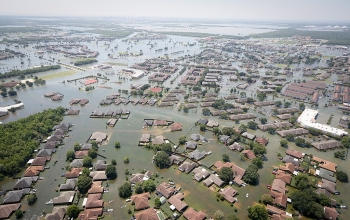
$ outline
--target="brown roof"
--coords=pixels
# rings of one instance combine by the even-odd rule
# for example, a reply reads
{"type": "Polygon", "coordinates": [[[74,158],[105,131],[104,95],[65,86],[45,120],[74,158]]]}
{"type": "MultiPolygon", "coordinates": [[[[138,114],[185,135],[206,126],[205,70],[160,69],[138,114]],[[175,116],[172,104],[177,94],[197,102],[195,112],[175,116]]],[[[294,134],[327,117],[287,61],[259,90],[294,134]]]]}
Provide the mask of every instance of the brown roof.
{"type": "Polygon", "coordinates": [[[100,217],[103,213],[103,208],[94,208],[92,209],[85,209],[82,214],[81,212],[78,217],[79,220],[97,220],[99,215],[100,217]]]}
{"type": "Polygon", "coordinates": [[[339,215],[339,214],[335,208],[326,207],[325,205],[324,210],[324,215],[325,219],[330,220],[336,220],[339,215]]]}
{"type": "Polygon", "coordinates": [[[105,201],[101,200],[102,194],[98,193],[96,194],[89,194],[87,199],[85,207],[86,209],[93,208],[99,208],[103,207],[104,202],[105,201]]]}
{"type": "Polygon", "coordinates": [[[181,131],[183,126],[182,125],[181,123],[175,122],[177,123],[173,123],[170,128],[172,132],[173,131],[181,131]]]}
{"type": "Polygon", "coordinates": [[[175,189],[174,190],[173,186],[168,183],[162,182],[164,183],[162,183],[158,186],[156,190],[157,190],[157,192],[161,193],[164,197],[168,198],[174,193],[175,189]]]}
{"type": "Polygon", "coordinates": [[[9,218],[12,213],[17,210],[21,207],[21,204],[19,203],[15,203],[17,204],[12,204],[0,205],[0,219],[5,219],[9,218]]]}
{"type": "Polygon", "coordinates": [[[136,213],[135,216],[136,220],[159,220],[159,219],[156,212],[153,208],[149,208],[147,209],[136,213]]]}
{"type": "Polygon", "coordinates": [[[303,158],[304,156],[302,152],[295,150],[289,150],[289,148],[286,152],[286,154],[296,158],[299,159],[303,158]]]}
{"type": "Polygon", "coordinates": [[[245,157],[249,158],[247,159],[252,159],[256,158],[256,157],[253,151],[251,150],[246,150],[242,151],[242,154],[246,156],[245,157]]]}
{"type": "Polygon", "coordinates": [[[47,159],[46,157],[36,157],[31,164],[33,166],[45,166],[47,159]]]}
{"type": "Polygon", "coordinates": [[[285,211],[273,206],[269,205],[266,206],[266,207],[268,211],[268,213],[273,214],[277,214],[281,215],[282,214],[286,214],[286,213],[285,211]]]}
{"type": "Polygon", "coordinates": [[[271,189],[274,191],[281,192],[279,193],[284,193],[289,190],[286,187],[286,183],[283,181],[279,179],[274,179],[274,181],[273,181],[271,189]]]}
{"type": "Polygon", "coordinates": [[[290,184],[292,179],[292,176],[290,174],[283,172],[285,171],[279,170],[278,170],[276,174],[276,177],[274,178],[279,179],[281,180],[287,184],[290,184]]]}
{"type": "Polygon", "coordinates": [[[135,205],[135,210],[140,210],[145,209],[150,207],[149,204],[148,200],[150,197],[150,193],[147,192],[147,193],[138,194],[138,195],[131,196],[131,200],[135,205]]]}
{"type": "Polygon", "coordinates": [[[83,156],[88,156],[88,151],[76,151],[75,154],[75,158],[79,159],[83,159],[85,157],[83,156]]]}
{"type": "Polygon", "coordinates": [[[286,163],[285,166],[280,166],[279,169],[285,171],[290,172],[292,175],[295,170],[295,165],[291,163],[286,163]]]}
{"type": "Polygon", "coordinates": [[[286,208],[287,206],[287,196],[283,193],[278,192],[274,191],[270,191],[270,194],[273,199],[274,197],[274,203],[281,207],[286,208]]]}
{"type": "Polygon", "coordinates": [[[66,211],[68,207],[66,206],[61,206],[59,207],[54,207],[52,212],[46,215],[45,218],[47,220],[60,220],[64,218],[66,211]]]}
{"type": "Polygon", "coordinates": [[[268,143],[269,142],[268,139],[266,139],[262,137],[261,138],[257,137],[255,140],[256,142],[264,146],[266,146],[268,143]]]}
{"type": "Polygon", "coordinates": [[[91,187],[88,191],[88,194],[103,193],[104,188],[102,186],[102,181],[95,181],[93,182],[92,183],[91,187]]]}
{"type": "Polygon", "coordinates": [[[231,168],[233,172],[233,175],[235,178],[236,181],[236,178],[241,179],[245,173],[245,169],[242,168],[236,165],[233,165],[231,168]]]}
{"type": "Polygon", "coordinates": [[[168,199],[168,202],[175,207],[177,211],[181,212],[186,208],[189,206],[183,201],[181,201],[185,198],[184,197],[183,193],[178,193],[174,195],[168,199]]]}
{"type": "Polygon", "coordinates": [[[227,167],[230,168],[234,165],[233,164],[228,162],[224,163],[222,161],[218,161],[214,163],[214,167],[218,170],[219,170],[223,167],[227,167]]]}
{"type": "Polygon", "coordinates": [[[206,214],[204,212],[200,211],[199,212],[195,211],[192,207],[189,207],[183,214],[183,217],[184,215],[185,219],[190,220],[204,220],[206,218],[206,214]]]}
{"type": "Polygon", "coordinates": [[[65,178],[76,178],[78,177],[80,172],[82,172],[83,168],[71,168],[71,171],[66,173],[65,176],[65,178]]]}
{"type": "Polygon", "coordinates": [[[38,176],[40,172],[44,170],[44,167],[42,166],[31,166],[27,168],[23,175],[25,177],[38,176]]]}
{"type": "Polygon", "coordinates": [[[319,163],[319,167],[326,169],[333,172],[336,172],[337,163],[336,165],[335,163],[319,158],[315,156],[313,156],[312,160],[317,162],[319,163]]]}
{"type": "Polygon", "coordinates": [[[226,200],[227,201],[230,203],[234,203],[235,199],[234,197],[238,192],[230,186],[227,187],[222,191],[220,193],[226,200]]]}

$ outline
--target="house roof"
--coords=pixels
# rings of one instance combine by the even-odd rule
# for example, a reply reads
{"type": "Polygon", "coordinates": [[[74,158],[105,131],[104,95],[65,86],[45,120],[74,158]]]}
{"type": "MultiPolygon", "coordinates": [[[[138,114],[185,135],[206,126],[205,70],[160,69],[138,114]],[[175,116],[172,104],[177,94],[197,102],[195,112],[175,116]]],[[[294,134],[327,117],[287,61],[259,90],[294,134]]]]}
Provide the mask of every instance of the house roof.
{"type": "Polygon", "coordinates": [[[262,138],[264,137],[257,137],[255,140],[256,142],[264,146],[266,146],[268,143],[269,142],[268,139],[262,138]]]}
{"type": "Polygon", "coordinates": [[[285,163],[285,165],[283,166],[279,166],[279,169],[285,171],[289,172],[289,173],[293,174],[295,170],[295,165],[291,163],[285,163]]]}
{"type": "Polygon", "coordinates": [[[72,179],[67,179],[66,183],[60,185],[60,191],[69,190],[74,190],[76,185],[76,182],[79,180],[76,178],[72,179]]]}
{"type": "Polygon", "coordinates": [[[94,208],[92,209],[86,209],[81,213],[79,214],[78,219],[81,220],[97,220],[99,215],[100,217],[103,213],[103,208],[94,208]]]}
{"type": "Polygon", "coordinates": [[[152,140],[153,145],[154,144],[158,144],[159,145],[164,143],[165,141],[165,137],[161,135],[157,136],[152,140]]]}
{"type": "Polygon", "coordinates": [[[37,176],[41,173],[40,172],[44,170],[44,167],[42,166],[29,166],[25,171],[23,175],[25,177],[37,176]]]}
{"type": "Polygon", "coordinates": [[[46,157],[38,157],[34,158],[34,159],[31,164],[33,166],[45,166],[47,159],[46,157]]]}
{"type": "Polygon", "coordinates": [[[287,191],[286,184],[285,182],[279,179],[274,179],[274,181],[273,181],[271,189],[278,192],[283,193],[285,193],[287,191]]]}
{"type": "Polygon", "coordinates": [[[235,142],[233,144],[229,146],[229,149],[238,151],[242,151],[244,149],[243,146],[242,147],[239,143],[235,142]]]}
{"type": "Polygon", "coordinates": [[[178,169],[183,172],[188,173],[192,171],[196,166],[197,168],[197,164],[194,162],[188,162],[186,161],[180,165],[178,169]]]}
{"type": "Polygon", "coordinates": [[[95,194],[89,194],[87,198],[87,200],[85,206],[86,209],[95,208],[102,208],[104,203],[105,202],[101,199],[102,195],[101,193],[97,193],[95,194]]]}
{"type": "Polygon", "coordinates": [[[72,168],[70,172],[68,172],[65,174],[65,178],[77,178],[80,174],[82,172],[83,168],[72,168]]]}
{"type": "Polygon", "coordinates": [[[195,150],[190,153],[189,154],[189,158],[193,159],[198,161],[199,160],[203,158],[207,155],[207,152],[203,151],[195,150]]]}
{"type": "Polygon", "coordinates": [[[335,208],[331,208],[331,207],[324,206],[324,215],[325,219],[330,220],[336,220],[339,215],[339,214],[335,208]]]}
{"type": "Polygon", "coordinates": [[[176,122],[172,124],[170,128],[172,132],[173,131],[181,131],[183,127],[181,123],[177,122],[176,122]]]}
{"type": "Polygon", "coordinates": [[[195,179],[197,181],[201,181],[203,179],[207,178],[210,174],[210,172],[204,168],[202,167],[198,167],[194,169],[193,172],[194,174],[193,179],[195,179]]]}
{"type": "Polygon", "coordinates": [[[75,154],[75,158],[80,159],[85,158],[83,157],[88,156],[88,151],[84,150],[86,151],[76,151],[75,154]]]}
{"type": "Polygon", "coordinates": [[[292,179],[292,176],[290,174],[283,172],[285,171],[279,170],[278,170],[276,174],[276,177],[274,178],[279,179],[281,180],[287,184],[290,184],[292,179]]]}
{"type": "Polygon", "coordinates": [[[149,208],[147,209],[136,213],[135,216],[136,220],[159,220],[159,219],[156,212],[153,208],[149,208]]]}
{"type": "Polygon", "coordinates": [[[298,159],[300,159],[304,157],[304,154],[301,152],[296,150],[292,150],[288,149],[286,152],[286,154],[298,159]]]}
{"type": "Polygon", "coordinates": [[[53,197],[53,202],[54,206],[56,204],[67,204],[72,203],[73,199],[74,199],[75,191],[67,191],[65,192],[61,192],[59,196],[54,198],[53,197]]]}
{"type": "Polygon", "coordinates": [[[90,140],[95,140],[99,143],[100,143],[106,139],[107,139],[107,134],[106,134],[102,132],[95,132],[91,135],[90,140]]]}
{"type": "Polygon", "coordinates": [[[131,196],[131,200],[135,205],[135,210],[139,210],[151,207],[149,205],[149,203],[150,193],[148,192],[146,193],[144,193],[136,195],[131,196]]]}
{"type": "Polygon", "coordinates": [[[206,214],[204,212],[200,211],[199,212],[195,211],[192,207],[189,207],[183,214],[183,217],[184,215],[185,219],[190,220],[204,220],[206,218],[206,214]]]}
{"type": "Polygon", "coordinates": [[[168,183],[162,182],[164,183],[162,183],[156,188],[157,192],[158,192],[164,196],[164,197],[169,198],[175,191],[175,190],[172,185],[171,185],[168,183]]]}
{"type": "Polygon", "coordinates": [[[95,170],[101,171],[106,169],[108,165],[107,165],[106,161],[102,160],[97,160],[95,164],[93,166],[95,170]]]}
{"type": "Polygon", "coordinates": [[[185,198],[184,197],[183,193],[178,193],[172,196],[168,199],[168,202],[175,207],[177,211],[181,212],[186,208],[189,206],[183,201],[181,201],[185,198]]]}
{"type": "Polygon", "coordinates": [[[256,157],[253,151],[251,150],[246,150],[242,151],[242,155],[243,153],[247,158],[252,159],[256,158],[256,157]]]}
{"type": "Polygon", "coordinates": [[[274,203],[281,207],[286,208],[287,206],[287,196],[283,193],[278,192],[274,191],[270,191],[270,194],[273,199],[274,197],[274,203]]]}
{"type": "Polygon", "coordinates": [[[227,187],[222,191],[219,193],[230,203],[234,203],[235,201],[235,200],[234,196],[238,193],[235,189],[230,186],[227,187]]]}
{"type": "Polygon", "coordinates": [[[313,155],[312,160],[315,161],[319,163],[319,167],[323,168],[327,170],[329,170],[333,172],[336,172],[337,164],[334,163],[323,159],[319,158],[315,156],[314,157],[313,155]]]}
{"type": "Polygon", "coordinates": [[[186,145],[186,149],[192,149],[192,150],[196,149],[197,145],[197,143],[192,141],[187,141],[185,145],[186,145]]]}
{"type": "Polygon", "coordinates": [[[105,171],[92,171],[94,172],[90,172],[90,177],[92,177],[93,181],[103,180],[107,180],[107,175],[106,177],[105,171]]]}
{"type": "Polygon", "coordinates": [[[245,169],[242,168],[236,165],[233,165],[231,168],[233,172],[233,176],[236,178],[241,179],[245,173],[245,169]]]}
{"type": "Polygon", "coordinates": [[[15,203],[20,202],[20,201],[24,195],[24,191],[22,190],[18,190],[14,191],[11,191],[7,192],[7,193],[4,198],[3,201],[4,204],[9,203],[15,203]]]}
{"type": "Polygon", "coordinates": [[[300,164],[300,162],[295,158],[291,156],[287,155],[284,157],[283,157],[282,161],[286,163],[291,163],[295,165],[295,166],[299,166],[300,164]]]}
{"type": "Polygon", "coordinates": [[[17,182],[13,187],[13,189],[17,189],[30,188],[32,183],[37,181],[38,177],[22,177],[22,178],[17,181],[17,182]]]}
{"type": "Polygon", "coordinates": [[[88,194],[103,193],[104,188],[102,186],[102,181],[96,181],[92,182],[92,184],[89,190],[88,189],[88,194]]]}
{"type": "Polygon", "coordinates": [[[66,211],[68,207],[66,206],[61,206],[59,207],[54,207],[52,212],[47,214],[45,217],[46,220],[60,220],[64,218],[66,211]]]}
{"type": "Polygon", "coordinates": [[[149,134],[142,134],[142,136],[140,140],[140,142],[142,142],[146,143],[150,142],[151,135],[149,134]]]}
{"type": "Polygon", "coordinates": [[[51,156],[52,152],[52,150],[50,149],[44,149],[40,150],[37,154],[36,157],[46,157],[51,156]]]}
{"type": "Polygon", "coordinates": [[[213,174],[210,174],[210,175],[207,179],[203,181],[203,184],[207,186],[208,187],[212,185],[213,183],[219,187],[222,185],[223,185],[224,181],[223,181],[217,176],[213,174]]]}
{"type": "Polygon", "coordinates": [[[15,203],[17,204],[10,204],[0,205],[0,219],[8,219],[13,212],[17,210],[21,207],[21,204],[19,203],[15,203]]]}
{"type": "Polygon", "coordinates": [[[77,167],[82,167],[83,165],[83,159],[75,159],[70,163],[70,167],[76,168],[77,167]]]}
{"type": "Polygon", "coordinates": [[[325,179],[322,179],[322,181],[320,187],[327,190],[331,193],[334,194],[336,187],[336,183],[329,181],[325,179]]]}
{"type": "Polygon", "coordinates": [[[144,174],[140,173],[132,174],[130,178],[130,182],[136,184],[134,183],[142,182],[149,179],[152,175],[153,174],[149,171],[145,172],[144,174]]]}

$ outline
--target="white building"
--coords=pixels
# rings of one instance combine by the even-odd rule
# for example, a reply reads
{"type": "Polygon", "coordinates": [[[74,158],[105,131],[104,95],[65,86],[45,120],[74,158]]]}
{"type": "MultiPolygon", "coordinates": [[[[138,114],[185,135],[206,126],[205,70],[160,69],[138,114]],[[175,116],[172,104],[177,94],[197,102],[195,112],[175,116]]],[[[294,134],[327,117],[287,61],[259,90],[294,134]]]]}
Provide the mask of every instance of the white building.
{"type": "Polygon", "coordinates": [[[344,129],[339,129],[331,126],[329,125],[318,123],[316,121],[316,117],[318,114],[318,110],[314,110],[312,109],[306,108],[300,116],[298,117],[297,122],[301,124],[302,127],[309,128],[313,128],[325,133],[329,133],[335,136],[347,136],[348,134],[349,133],[343,130],[344,129]]]}
{"type": "Polygon", "coordinates": [[[138,79],[144,76],[144,71],[135,69],[124,68],[122,69],[125,73],[126,72],[132,73],[132,78],[134,79],[138,79]]]}

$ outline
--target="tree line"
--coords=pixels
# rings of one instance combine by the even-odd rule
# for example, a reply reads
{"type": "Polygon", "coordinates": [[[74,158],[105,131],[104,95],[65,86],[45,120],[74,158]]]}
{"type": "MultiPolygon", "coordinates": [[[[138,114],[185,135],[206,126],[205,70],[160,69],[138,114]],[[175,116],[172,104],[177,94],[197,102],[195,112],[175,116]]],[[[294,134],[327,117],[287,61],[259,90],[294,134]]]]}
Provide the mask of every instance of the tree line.
{"type": "Polygon", "coordinates": [[[50,135],[53,126],[61,121],[66,110],[62,106],[55,109],[48,109],[13,122],[10,122],[0,126],[0,147],[0,180],[7,176],[12,176],[18,173],[32,156],[33,152],[39,145],[41,140],[50,135]]]}
{"type": "Polygon", "coordinates": [[[96,62],[99,62],[95,59],[83,59],[85,60],[81,60],[74,62],[74,65],[77,66],[88,64],[96,62]]]}
{"type": "Polygon", "coordinates": [[[12,70],[8,72],[6,72],[2,74],[0,74],[0,79],[8,78],[10,77],[21,76],[28,75],[36,73],[43,72],[51,70],[59,69],[61,68],[60,65],[53,65],[49,66],[44,66],[33,68],[22,70],[12,70]]]}

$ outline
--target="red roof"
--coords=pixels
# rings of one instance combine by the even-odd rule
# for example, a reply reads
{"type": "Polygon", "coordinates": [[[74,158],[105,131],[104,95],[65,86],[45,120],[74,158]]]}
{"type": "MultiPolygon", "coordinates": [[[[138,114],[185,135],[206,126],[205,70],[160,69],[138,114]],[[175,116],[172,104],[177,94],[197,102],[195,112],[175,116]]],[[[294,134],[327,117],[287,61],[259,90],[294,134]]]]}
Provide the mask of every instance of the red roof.
{"type": "Polygon", "coordinates": [[[156,87],[152,88],[149,90],[154,93],[158,93],[162,91],[162,88],[156,87]]]}

